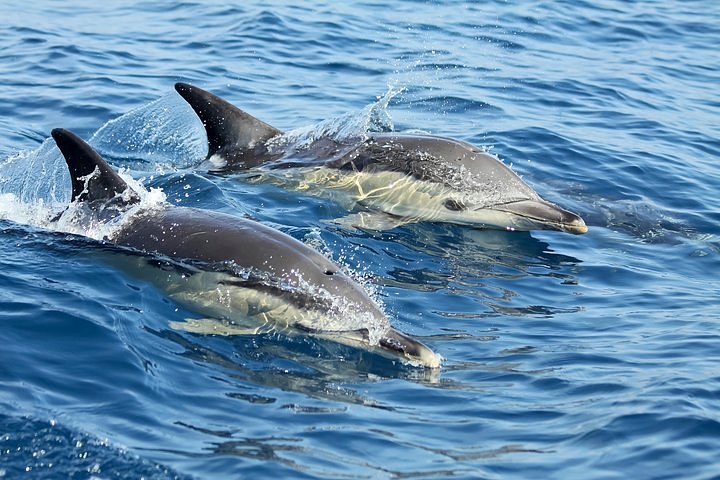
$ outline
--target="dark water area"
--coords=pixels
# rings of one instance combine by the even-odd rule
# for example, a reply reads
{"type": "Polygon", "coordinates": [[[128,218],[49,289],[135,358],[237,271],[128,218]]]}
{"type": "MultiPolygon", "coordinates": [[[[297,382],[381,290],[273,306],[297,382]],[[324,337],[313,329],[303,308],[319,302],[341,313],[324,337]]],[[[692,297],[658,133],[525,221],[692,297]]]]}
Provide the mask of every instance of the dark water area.
{"type": "Polygon", "coordinates": [[[348,4],[316,1],[294,6],[276,0],[232,5],[222,2],[59,2],[47,1],[0,4],[0,335],[0,478],[720,478],[720,165],[720,4],[714,1],[673,2],[371,2],[348,4]],[[55,229],[46,220],[70,198],[69,175],[48,133],[57,126],[72,129],[140,185],[161,190],[169,202],[251,217],[318,248],[356,274],[382,303],[393,325],[423,341],[445,359],[436,373],[319,339],[278,334],[225,337],[175,331],[168,324],[194,316],[152,285],[117,267],[117,251],[100,241],[102,230],[71,232],[55,229]],[[321,197],[251,180],[251,175],[215,175],[197,167],[206,154],[203,127],[172,88],[180,80],[208,89],[280,129],[301,135],[388,130],[446,135],[489,148],[544,197],[580,214],[590,227],[587,234],[487,231],[449,224],[416,223],[381,232],[350,230],[328,221],[348,214],[342,205],[321,197]]]}

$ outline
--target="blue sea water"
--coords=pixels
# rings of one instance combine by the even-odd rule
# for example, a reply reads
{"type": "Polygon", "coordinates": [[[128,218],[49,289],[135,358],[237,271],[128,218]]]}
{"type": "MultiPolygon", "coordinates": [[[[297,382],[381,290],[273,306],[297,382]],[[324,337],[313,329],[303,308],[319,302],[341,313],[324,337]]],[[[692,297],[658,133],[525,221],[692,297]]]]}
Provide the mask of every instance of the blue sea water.
{"type": "Polygon", "coordinates": [[[720,478],[720,112],[720,3],[713,1],[414,1],[310,2],[91,1],[0,2],[0,266],[0,478],[688,478],[720,478]],[[441,371],[432,373],[317,340],[277,335],[210,337],[171,330],[167,322],[192,316],[154,288],[112,265],[113,249],[91,238],[55,229],[46,219],[69,198],[69,175],[48,134],[55,126],[73,129],[143,186],[160,189],[170,202],[250,216],[319,248],[365,279],[396,327],[423,340],[445,358],[441,371]],[[342,207],[319,197],[251,181],[240,175],[210,175],[194,168],[205,155],[202,126],[172,89],[177,80],[198,84],[279,128],[309,134],[373,130],[420,131],[462,139],[491,149],[545,197],[583,215],[591,230],[585,235],[488,231],[438,224],[415,224],[380,233],[351,231],[326,221],[346,214],[342,207]]]}

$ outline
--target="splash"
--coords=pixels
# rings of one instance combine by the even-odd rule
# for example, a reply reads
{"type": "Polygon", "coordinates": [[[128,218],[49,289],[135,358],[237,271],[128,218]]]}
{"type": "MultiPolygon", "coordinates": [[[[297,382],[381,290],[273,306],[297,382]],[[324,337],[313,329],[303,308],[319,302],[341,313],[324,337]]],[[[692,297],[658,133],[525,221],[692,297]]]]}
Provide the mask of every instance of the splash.
{"type": "Polygon", "coordinates": [[[70,177],[66,165],[53,141],[49,139],[33,150],[20,152],[8,158],[0,164],[0,193],[14,195],[22,204],[42,204],[48,206],[68,203],[70,198],[70,177]]]}
{"type": "Polygon", "coordinates": [[[46,140],[36,149],[17,153],[0,164],[0,218],[41,228],[50,228],[51,220],[57,214],[70,202],[70,176],[65,163],[52,140],[46,140]]]}
{"type": "Polygon", "coordinates": [[[65,162],[52,140],[47,139],[37,149],[21,152],[6,159],[0,166],[0,219],[54,231],[76,234],[100,240],[109,237],[139,212],[158,207],[165,202],[165,195],[158,189],[145,190],[140,181],[133,178],[127,170],[122,169],[118,172],[123,179],[140,197],[140,202],[110,221],[93,221],[84,205],[70,202],[71,190],[70,176],[65,162]]]}
{"type": "Polygon", "coordinates": [[[42,228],[46,228],[50,223],[54,210],[49,206],[45,204],[43,200],[39,200],[36,204],[31,204],[25,203],[12,193],[0,193],[0,219],[12,221],[16,223],[26,224],[42,228]]]}
{"type": "Polygon", "coordinates": [[[89,141],[94,147],[118,163],[128,166],[163,172],[167,169],[189,168],[198,164],[206,157],[207,149],[204,130],[191,108],[175,94],[168,94],[109,121],[95,132],[89,141]]]}
{"type": "MultiPolygon", "coordinates": [[[[19,152],[0,162],[0,218],[45,229],[78,234],[98,239],[108,236],[139,211],[156,208],[165,201],[165,195],[159,190],[148,191],[129,174],[131,170],[120,168],[120,176],[141,196],[141,201],[113,221],[86,223],[81,206],[70,204],[71,183],[67,165],[52,139],[47,138],[37,149],[19,152]]],[[[186,168],[198,159],[204,158],[205,145],[202,127],[196,123],[193,111],[178,96],[169,94],[109,121],[93,134],[88,143],[114,164],[143,171],[162,172],[168,169],[186,168]]]]}
{"type": "Polygon", "coordinates": [[[133,178],[124,170],[119,170],[119,175],[137,195],[141,201],[124,208],[116,215],[108,216],[102,215],[98,216],[96,212],[89,211],[88,206],[81,202],[73,202],[45,227],[58,231],[80,235],[99,240],[104,240],[113,238],[115,234],[133,221],[136,216],[149,214],[156,210],[166,207],[166,197],[162,190],[154,188],[147,190],[143,187],[140,181],[133,178]]]}
{"type": "MultiPolygon", "coordinates": [[[[377,285],[373,280],[372,272],[367,262],[363,259],[361,248],[357,245],[341,249],[339,255],[333,255],[333,251],[321,237],[320,229],[315,228],[303,238],[303,242],[329,258],[341,267],[342,271],[358,284],[366,292],[368,296],[377,306],[381,312],[385,312],[386,308],[377,285]]],[[[340,315],[352,317],[352,321],[358,329],[366,328],[369,333],[369,343],[377,346],[388,325],[387,321],[372,315],[357,306],[352,304],[345,299],[340,299],[336,297],[333,301],[336,308],[340,315]]]]}
{"type": "Polygon", "coordinates": [[[382,96],[378,97],[376,101],[364,107],[361,112],[351,112],[331,118],[316,124],[291,130],[270,141],[269,148],[273,149],[296,152],[307,148],[320,139],[329,138],[343,144],[350,143],[366,138],[368,133],[379,132],[389,132],[394,130],[394,125],[388,109],[390,101],[403,92],[404,88],[389,86],[387,92],[382,96]]]}

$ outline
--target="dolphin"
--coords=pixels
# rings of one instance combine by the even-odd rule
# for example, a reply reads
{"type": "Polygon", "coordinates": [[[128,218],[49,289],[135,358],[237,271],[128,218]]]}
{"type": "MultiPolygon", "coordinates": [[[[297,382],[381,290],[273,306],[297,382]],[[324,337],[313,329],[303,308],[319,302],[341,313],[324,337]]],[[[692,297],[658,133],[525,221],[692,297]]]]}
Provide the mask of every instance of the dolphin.
{"type": "Polygon", "coordinates": [[[143,207],[140,196],[85,142],[68,130],[54,129],[51,134],[66,161],[72,181],[71,204],[91,220],[118,224],[105,240],[138,254],[133,257],[156,259],[147,277],[158,283],[172,299],[204,317],[186,322],[171,322],[172,327],[199,333],[232,334],[249,334],[279,330],[293,334],[310,335],[369,350],[413,364],[433,368],[439,368],[441,358],[422,343],[392,328],[387,317],[361,286],[343,272],[339,266],[305,244],[282,232],[251,220],[218,212],[172,205],[168,203],[143,207]]]}
{"type": "Polygon", "coordinates": [[[418,221],[445,222],[481,228],[525,231],[541,229],[562,231],[577,234],[587,233],[588,228],[580,216],[543,199],[515,173],[497,158],[466,142],[438,136],[391,133],[371,133],[360,139],[340,140],[324,136],[299,145],[293,144],[282,131],[252,116],[212,93],[185,83],[175,83],[175,89],[192,108],[204,125],[208,141],[207,159],[214,170],[239,171],[253,169],[257,171],[255,178],[329,197],[352,209],[360,204],[365,210],[342,219],[338,223],[372,229],[384,229],[418,221]]]}

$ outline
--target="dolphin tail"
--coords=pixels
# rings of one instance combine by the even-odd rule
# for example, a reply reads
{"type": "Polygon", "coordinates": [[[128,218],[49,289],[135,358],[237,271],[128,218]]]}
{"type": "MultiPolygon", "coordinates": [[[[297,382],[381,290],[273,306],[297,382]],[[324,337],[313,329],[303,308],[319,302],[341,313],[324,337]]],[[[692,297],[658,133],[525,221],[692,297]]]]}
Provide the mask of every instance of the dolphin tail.
{"type": "Polygon", "coordinates": [[[281,131],[252,116],[219,97],[207,91],[185,83],[175,83],[175,89],[192,108],[200,119],[205,127],[208,139],[208,159],[217,153],[224,154],[254,150],[255,146],[264,142],[282,133],[281,131]]]}
{"type": "Polygon", "coordinates": [[[67,164],[70,173],[72,185],[72,201],[83,201],[92,202],[98,200],[107,201],[112,200],[127,191],[124,203],[133,203],[139,200],[137,194],[129,188],[126,183],[90,145],[68,130],[56,128],[51,133],[67,164]]]}

